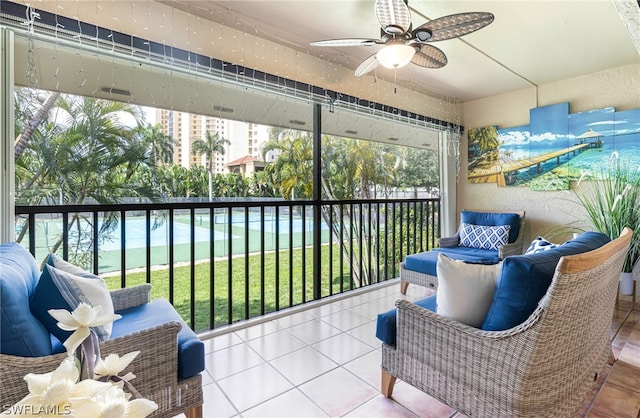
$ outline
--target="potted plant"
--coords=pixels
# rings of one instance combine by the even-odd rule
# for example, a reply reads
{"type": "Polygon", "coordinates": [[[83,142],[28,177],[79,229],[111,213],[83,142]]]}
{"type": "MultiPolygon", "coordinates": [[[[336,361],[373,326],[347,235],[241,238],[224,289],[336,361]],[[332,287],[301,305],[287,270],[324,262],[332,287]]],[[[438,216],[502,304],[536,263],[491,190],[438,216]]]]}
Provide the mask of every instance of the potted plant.
{"type": "Polygon", "coordinates": [[[624,265],[620,291],[621,294],[631,294],[633,290],[633,281],[632,272],[640,256],[640,171],[631,169],[628,163],[622,163],[615,152],[611,158],[608,168],[603,170],[588,184],[583,183],[585,173],[579,180],[574,190],[579,202],[585,210],[592,227],[596,230],[607,235],[612,239],[617,238],[620,234],[624,227],[631,227],[634,232],[624,265]]]}

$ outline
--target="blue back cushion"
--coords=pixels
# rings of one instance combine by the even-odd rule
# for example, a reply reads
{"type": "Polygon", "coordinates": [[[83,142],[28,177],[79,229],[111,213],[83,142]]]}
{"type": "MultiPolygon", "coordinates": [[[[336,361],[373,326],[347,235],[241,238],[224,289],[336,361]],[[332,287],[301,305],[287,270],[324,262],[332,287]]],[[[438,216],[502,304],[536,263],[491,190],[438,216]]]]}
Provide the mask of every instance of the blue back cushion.
{"type": "MultiPolygon", "coordinates": [[[[51,253],[30,299],[30,308],[33,315],[38,318],[48,331],[61,341],[65,341],[73,333],[59,328],[56,319],[47,312],[52,309],[63,309],[71,312],[82,302],[87,303],[92,306],[101,306],[103,314],[113,314],[113,307],[110,294],[104,282],[101,278],[70,264],[51,253]]],[[[100,341],[108,340],[112,327],[112,323],[100,326],[92,327],[100,341]]]]}
{"type": "MultiPolygon", "coordinates": [[[[396,341],[396,326],[397,308],[394,308],[386,312],[379,314],[378,313],[376,325],[376,337],[384,343],[391,345],[395,345],[396,341]]],[[[416,301],[415,304],[431,311],[436,312],[436,295],[433,295],[416,301]]]]}
{"type": "Polygon", "coordinates": [[[50,355],[52,351],[50,336],[46,329],[31,313],[29,309],[29,299],[36,285],[39,275],[39,269],[33,256],[23,247],[17,243],[8,243],[0,245],[0,329],[1,333],[0,348],[1,353],[25,357],[36,357],[50,355]]]}
{"type": "Polygon", "coordinates": [[[509,225],[511,226],[508,243],[514,243],[518,236],[520,225],[520,216],[516,213],[497,213],[485,212],[465,211],[461,211],[461,218],[460,222],[469,224],[489,226],[509,225]]]}
{"type": "Polygon", "coordinates": [[[552,280],[557,264],[562,256],[583,253],[600,247],[611,240],[605,235],[595,232],[586,232],[578,237],[550,250],[531,254],[506,257],[503,262],[497,282],[492,302],[481,327],[484,330],[506,330],[522,323],[531,315],[546,292],[552,280]]]}

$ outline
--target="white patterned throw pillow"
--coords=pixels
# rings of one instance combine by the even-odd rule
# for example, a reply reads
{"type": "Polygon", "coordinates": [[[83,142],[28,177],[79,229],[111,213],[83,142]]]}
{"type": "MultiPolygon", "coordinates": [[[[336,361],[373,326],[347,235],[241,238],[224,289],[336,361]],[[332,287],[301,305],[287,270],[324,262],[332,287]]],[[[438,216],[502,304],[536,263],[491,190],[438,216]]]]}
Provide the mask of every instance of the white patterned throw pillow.
{"type": "Polygon", "coordinates": [[[483,249],[498,250],[500,246],[508,243],[509,233],[511,228],[510,225],[489,226],[461,223],[459,234],[460,239],[459,246],[483,249]]]}
{"type": "Polygon", "coordinates": [[[540,236],[538,236],[532,241],[530,245],[527,249],[524,254],[532,254],[544,251],[558,247],[559,245],[551,242],[547,240],[540,236]]]}

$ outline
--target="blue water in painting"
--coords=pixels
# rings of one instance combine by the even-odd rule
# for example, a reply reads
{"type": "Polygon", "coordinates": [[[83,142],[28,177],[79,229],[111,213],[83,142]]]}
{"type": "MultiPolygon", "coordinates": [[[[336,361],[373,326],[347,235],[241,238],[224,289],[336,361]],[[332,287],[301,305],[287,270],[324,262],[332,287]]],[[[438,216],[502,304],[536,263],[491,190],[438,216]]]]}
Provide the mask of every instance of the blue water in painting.
{"type": "Polygon", "coordinates": [[[608,167],[612,154],[616,150],[619,154],[620,162],[624,164],[628,164],[631,169],[636,168],[640,170],[640,134],[633,134],[612,138],[605,138],[603,147],[599,149],[588,150],[578,155],[571,160],[571,164],[576,167],[582,169],[587,169],[595,172],[603,170],[608,167]]]}
{"type": "MultiPolygon", "coordinates": [[[[620,136],[606,137],[603,138],[603,146],[600,148],[587,150],[578,154],[572,158],[565,156],[561,158],[561,163],[569,162],[579,169],[584,169],[596,172],[606,169],[609,165],[612,153],[617,152],[622,163],[627,164],[632,168],[637,167],[640,171],[640,134],[629,134],[620,136]]],[[[515,160],[523,159],[563,149],[574,145],[575,141],[571,140],[563,141],[561,140],[540,142],[532,145],[501,145],[499,148],[500,152],[515,160]]]]}

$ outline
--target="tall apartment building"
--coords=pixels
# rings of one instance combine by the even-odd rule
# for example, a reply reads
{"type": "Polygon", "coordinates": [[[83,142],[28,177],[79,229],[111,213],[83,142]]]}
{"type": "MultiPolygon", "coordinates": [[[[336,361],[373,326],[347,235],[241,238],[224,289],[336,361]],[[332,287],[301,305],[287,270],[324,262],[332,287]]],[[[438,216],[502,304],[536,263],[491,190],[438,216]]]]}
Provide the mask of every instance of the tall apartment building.
{"type": "MultiPolygon", "coordinates": [[[[163,133],[173,136],[177,141],[177,147],[174,151],[174,162],[188,168],[195,165],[206,166],[206,157],[192,154],[192,143],[197,139],[204,139],[207,131],[220,137],[229,140],[230,144],[225,144],[225,155],[216,154],[213,164],[213,173],[218,174],[224,174],[230,172],[228,163],[250,157],[262,167],[262,146],[269,138],[269,130],[268,126],[207,116],[197,115],[169,110],[156,109],[156,119],[162,127],[163,133]]],[[[249,176],[251,170],[240,170],[249,176]]],[[[267,160],[273,160],[273,156],[267,156],[267,160]]]]}

